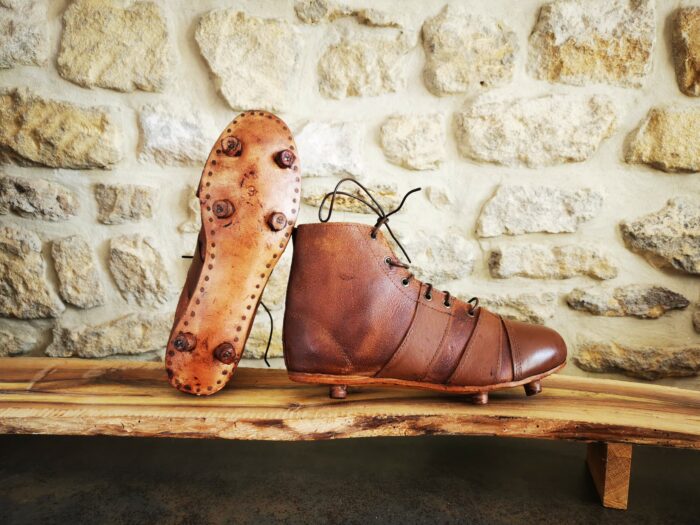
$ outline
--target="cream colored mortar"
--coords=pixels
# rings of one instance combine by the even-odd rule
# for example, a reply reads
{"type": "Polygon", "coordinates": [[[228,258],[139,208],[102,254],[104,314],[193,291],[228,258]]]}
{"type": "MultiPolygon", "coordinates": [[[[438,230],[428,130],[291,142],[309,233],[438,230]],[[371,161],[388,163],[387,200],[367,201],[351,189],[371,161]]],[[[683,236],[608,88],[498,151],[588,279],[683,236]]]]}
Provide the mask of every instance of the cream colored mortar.
{"type": "MultiPolygon", "coordinates": [[[[667,174],[641,165],[629,165],[623,162],[623,147],[627,134],[635,128],[652,106],[663,104],[698,104],[678,90],[671,55],[668,19],[678,2],[657,1],[657,44],[654,51],[652,71],[641,90],[603,86],[572,87],[535,80],[526,73],[528,38],[544,0],[461,1],[474,12],[503,19],[516,32],[519,47],[513,81],[495,91],[505,96],[532,96],[550,93],[603,93],[612,96],[620,110],[617,132],[586,162],[538,169],[513,168],[472,163],[459,156],[452,131],[453,113],[462,107],[465,96],[435,97],[428,92],[422,80],[423,50],[419,44],[411,51],[405,91],[371,98],[325,99],[318,93],[316,65],[321,52],[333,38],[330,25],[305,26],[295,18],[292,1],[159,0],[167,18],[175,52],[174,75],[163,93],[124,93],[103,89],[84,89],[58,76],[55,63],[62,26],[60,17],[67,3],[63,0],[50,0],[50,63],[45,67],[20,67],[0,71],[0,87],[29,86],[41,95],[88,105],[106,105],[116,108],[124,131],[125,158],[111,171],[77,171],[6,166],[1,169],[11,175],[44,177],[62,183],[77,192],[82,206],[79,215],[70,221],[54,223],[4,216],[1,222],[29,228],[46,240],[83,232],[97,250],[108,299],[105,306],[85,311],[69,307],[63,317],[66,324],[93,323],[112,319],[137,308],[123,303],[105,264],[110,238],[126,233],[145,232],[158,238],[173,278],[173,304],[189,263],[179,257],[193,250],[194,234],[179,234],[176,227],[187,218],[182,189],[198,181],[200,168],[163,167],[138,162],[138,109],[145,104],[168,100],[210,114],[215,124],[209,131],[212,141],[234,114],[219,94],[193,38],[198,17],[215,7],[239,8],[254,16],[283,18],[297,25],[305,40],[299,84],[292,89],[299,104],[283,117],[296,130],[305,120],[360,120],[367,125],[367,172],[380,181],[396,181],[401,191],[432,184],[451,189],[456,204],[448,211],[437,211],[424,197],[413,197],[392,223],[399,235],[418,225],[437,234],[454,225],[469,239],[477,241],[482,251],[473,274],[451,288],[470,295],[552,291],[559,296],[556,315],[546,323],[561,332],[573,350],[583,338],[614,339],[626,344],[650,344],[675,345],[700,344],[700,336],[692,330],[692,308],[653,320],[600,317],[568,309],[561,297],[573,288],[595,285],[590,279],[578,278],[560,281],[544,281],[516,278],[498,281],[489,277],[487,262],[489,248],[506,243],[596,243],[609,250],[619,262],[620,276],[606,284],[650,283],[666,286],[697,302],[700,297],[700,278],[658,271],[623,245],[617,224],[623,219],[632,219],[660,209],[671,196],[700,191],[700,174],[667,174]],[[473,232],[481,207],[501,183],[542,184],[567,188],[591,187],[603,191],[606,196],[601,213],[571,234],[538,234],[478,240],[473,232]],[[437,171],[415,172],[387,163],[379,146],[379,126],[392,113],[426,113],[443,112],[447,127],[447,160],[437,171]],[[162,195],[153,220],[112,226],[99,225],[92,184],[98,182],[146,183],[159,186],[162,195]]],[[[417,31],[425,19],[438,13],[446,2],[419,0],[394,1],[376,0],[371,7],[390,10],[398,7],[417,31]]],[[[53,320],[21,321],[1,319],[0,326],[20,331],[37,331],[43,344],[48,344],[53,320]]],[[[667,379],[660,382],[700,389],[700,377],[679,380],[667,379]]],[[[316,221],[316,209],[304,208],[300,222],[316,221]]],[[[571,362],[564,373],[586,375],[571,362]]],[[[50,246],[47,242],[43,250],[48,262],[50,246]]],[[[341,20],[335,24],[356,24],[354,20],[341,20]]],[[[372,222],[370,216],[359,216],[359,221],[372,222]]],[[[257,361],[244,364],[261,366],[257,361]]]]}

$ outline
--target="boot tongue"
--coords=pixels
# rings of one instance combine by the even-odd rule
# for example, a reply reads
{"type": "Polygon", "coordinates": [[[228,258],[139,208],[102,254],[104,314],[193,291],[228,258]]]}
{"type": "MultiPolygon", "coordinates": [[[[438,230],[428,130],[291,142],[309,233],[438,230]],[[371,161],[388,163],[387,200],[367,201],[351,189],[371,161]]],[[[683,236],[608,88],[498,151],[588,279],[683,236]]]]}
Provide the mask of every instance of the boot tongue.
{"type": "Polygon", "coordinates": [[[385,226],[390,235],[410,264],[411,260],[407,253],[389,226],[388,221],[389,217],[401,209],[409,196],[414,193],[421,190],[422,188],[415,188],[406,193],[402,199],[398,207],[386,214],[382,207],[369,190],[363,185],[354,179],[350,178],[344,178],[338,182],[332,192],[326,194],[320,203],[318,215],[320,222],[324,223],[329,221],[331,217],[335,201],[337,195],[342,195],[357,200],[371,209],[379,218],[372,230],[371,234],[372,238],[376,238],[377,233],[382,226],[385,226]],[[361,196],[339,190],[339,187],[346,182],[351,182],[357,186],[368,196],[372,203],[362,198],[361,196]],[[330,197],[330,202],[328,212],[325,218],[321,215],[325,204],[330,197]]]}

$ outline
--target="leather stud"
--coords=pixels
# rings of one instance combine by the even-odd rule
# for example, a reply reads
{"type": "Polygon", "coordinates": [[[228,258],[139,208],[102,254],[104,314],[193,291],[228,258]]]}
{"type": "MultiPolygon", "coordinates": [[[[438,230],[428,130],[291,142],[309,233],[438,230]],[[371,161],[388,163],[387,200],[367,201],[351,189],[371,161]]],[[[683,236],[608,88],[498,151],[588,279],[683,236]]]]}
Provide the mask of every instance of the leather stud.
{"type": "Polygon", "coordinates": [[[330,398],[335,399],[345,399],[347,396],[347,385],[330,385],[329,394],[330,398]]]}
{"type": "Polygon", "coordinates": [[[279,212],[274,212],[270,217],[268,221],[270,228],[274,231],[280,231],[286,226],[287,222],[287,218],[283,213],[279,212]]]}
{"type": "Polygon", "coordinates": [[[524,389],[527,396],[535,395],[541,392],[542,390],[541,382],[538,380],[536,380],[524,385],[524,389]]]}
{"type": "Polygon", "coordinates": [[[179,351],[188,352],[192,351],[196,345],[196,337],[192,333],[186,332],[180,332],[173,341],[172,344],[175,349],[179,351]]]}
{"type": "Polygon", "coordinates": [[[230,201],[226,200],[220,200],[215,202],[214,203],[212,209],[214,214],[217,218],[222,219],[230,217],[234,212],[234,206],[230,201]]]}
{"type": "Polygon", "coordinates": [[[488,392],[479,392],[472,395],[472,400],[473,404],[478,405],[485,405],[488,403],[488,399],[489,395],[488,392]]]}
{"type": "Polygon", "coordinates": [[[284,168],[286,169],[290,168],[293,164],[295,160],[295,154],[290,150],[286,149],[279,152],[275,155],[275,161],[280,168],[284,168]]]}
{"type": "Polygon", "coordinates": [[[214,351],[214,357],[224,364],[232,364],[235,360],[235,352],[232,345],[228,343],[221,343],[214,351]]]}
{"type": "Polygon", "coordinates": [[[228,136],[221,140],[221,149],[224,154],[230,157],[240,156],[242,149],[242,145],[239,139],[233,136],[228,136]]]}

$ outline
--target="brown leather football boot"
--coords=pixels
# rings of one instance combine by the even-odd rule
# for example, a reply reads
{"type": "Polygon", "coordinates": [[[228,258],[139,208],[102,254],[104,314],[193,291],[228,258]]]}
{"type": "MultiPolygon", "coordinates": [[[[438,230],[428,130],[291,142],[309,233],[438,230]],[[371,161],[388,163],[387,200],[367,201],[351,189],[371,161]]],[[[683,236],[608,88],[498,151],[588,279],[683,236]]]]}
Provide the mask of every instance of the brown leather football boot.
{"type": "MultiPolygon", "coordinates": [[[[491,390],[523,385],[528,396],[541,392],[540,379],[564,367],[566,359],[566,346],[559,334],[549,328],[507,320],[479,306],[477,297],[464,302],[413,277],[406,264],[398,260],[379,228],[385,226],[404,254],[409,259],[387,225],[388,217],[399,209],[386,214],[370,194],[371,203],[359,198],[380,216],[374,227],[351,223],[304,224],[295,229],[293,260],[287,294],[283,336],[285,360],[290,379],[301,382],[331,385],[331,398],[345,398],[348,385],[397,385],[472,395],[475,403],[486,404],[491,390]]],[[[322,222],[329,220],[336,194],[352,196],[336,189],[331,196],[329,212],[322,222]]]]}
{"type": "Polygon", "coordinates": [[[294,142],[288,127],[275,115],[262,111],[250,111],[241,114],[232,121],[218,138],[205,165],[197,192],[201,207],[202,226],[190,269],[178,303],[165,357],[168,377],[172,386],[184,392],[206,396],[220,390],[232,376],[240,359],[267,281],[289,240],[299,207],[301,175],[294,142]]]}

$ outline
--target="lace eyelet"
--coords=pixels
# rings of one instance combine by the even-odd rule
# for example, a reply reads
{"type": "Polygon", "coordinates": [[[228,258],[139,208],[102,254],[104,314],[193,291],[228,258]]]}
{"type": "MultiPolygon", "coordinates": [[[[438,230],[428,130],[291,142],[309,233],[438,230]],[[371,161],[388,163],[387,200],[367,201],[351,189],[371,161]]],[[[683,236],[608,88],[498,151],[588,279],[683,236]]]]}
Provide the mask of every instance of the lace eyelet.
{"type": "Polygon", "coordinates": [[[403,278],[401,282],[404,287],[406,287],[408,286],[410,282],[408,278],[403,278]]]}
{"type": "Polygon", "coordinates": [[[387,256],[384,260],[384,261],[386,264],[391,266],[392,259],[390,259],[392,258],[387,256]]]}
{"type": "Polygon", "coordinates": [[[376,240],[377,236],[377,234],[375,233],[370,233],[370,237],[375,240],[376,240]]]}
{"type": "Polygon", "coordinates": [[[425,294],[424,297],[427,301],[432,301],[432,294],[425,294]]]}
{"type": "Polygon", "coordinates": [[[466,302],[470,305],[470,309],[467,312],[467,316],[474,319],[476,310],[479,306],[479,300],[477,297],[473,297],[466,302]]]}
{"type": "Polygon", "coordinates": [[[443,302],[444,307],[449,309],[450,307],[451,309],[451,304],[447,302],[443,302]]]}

